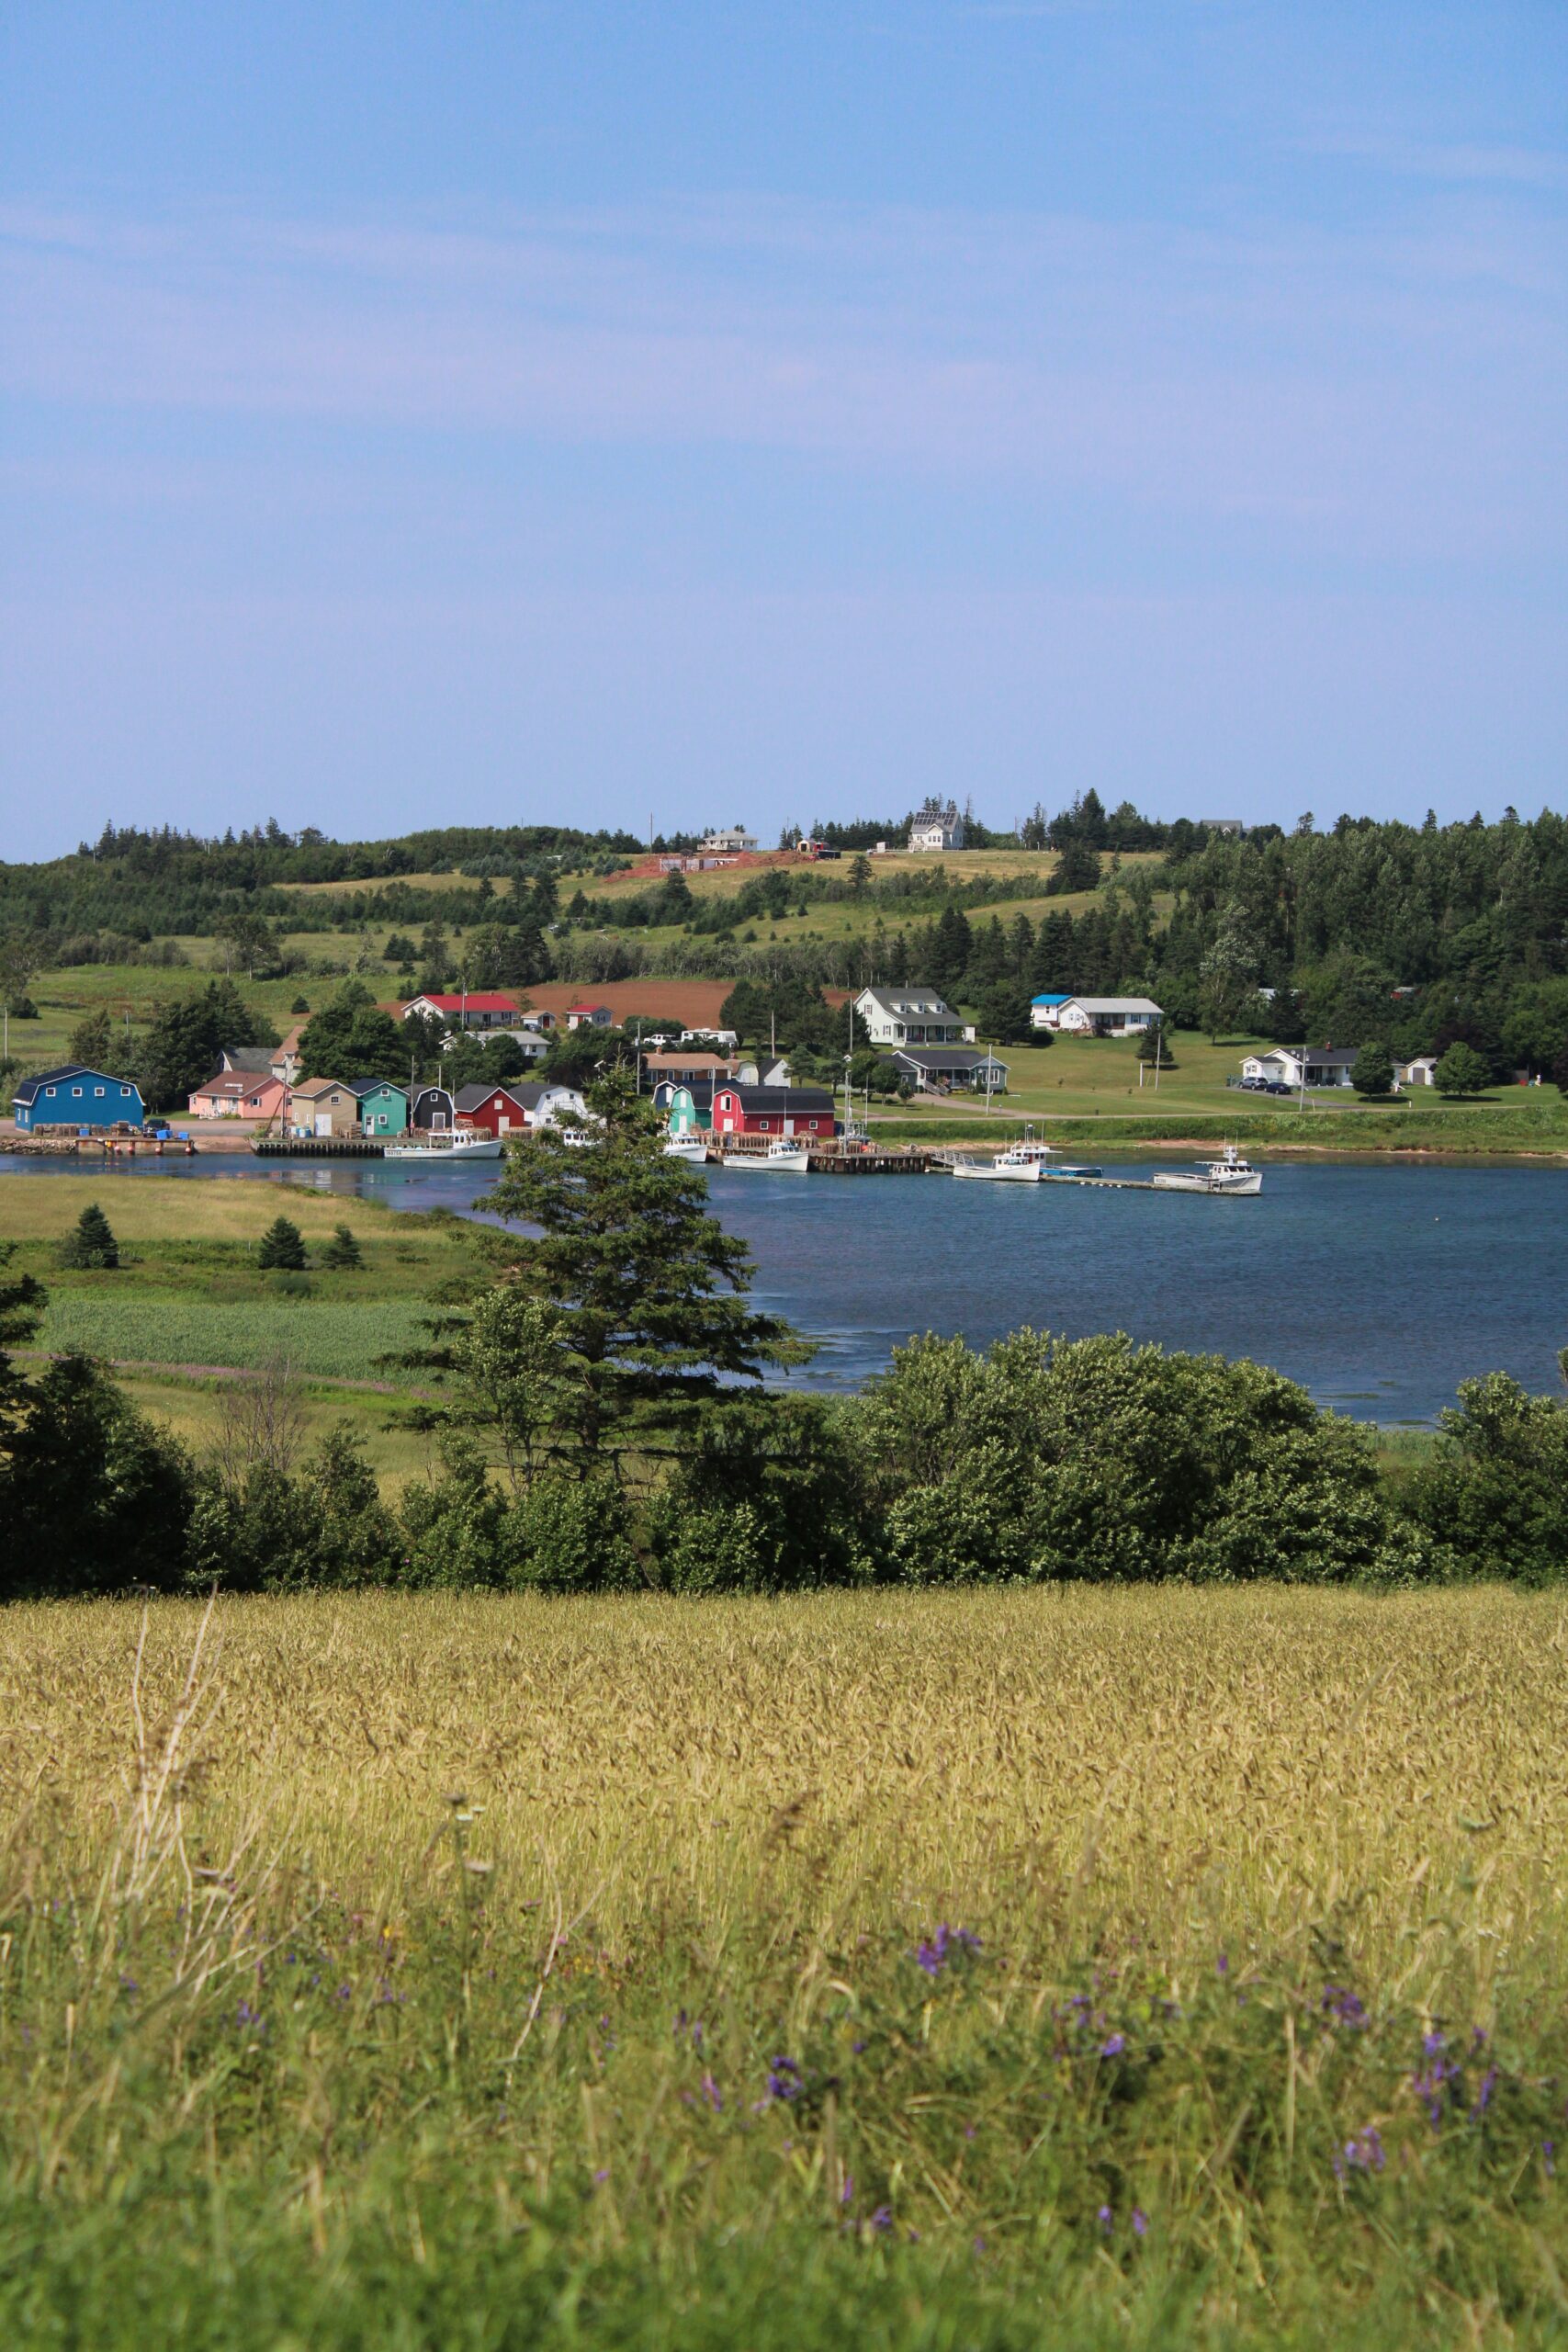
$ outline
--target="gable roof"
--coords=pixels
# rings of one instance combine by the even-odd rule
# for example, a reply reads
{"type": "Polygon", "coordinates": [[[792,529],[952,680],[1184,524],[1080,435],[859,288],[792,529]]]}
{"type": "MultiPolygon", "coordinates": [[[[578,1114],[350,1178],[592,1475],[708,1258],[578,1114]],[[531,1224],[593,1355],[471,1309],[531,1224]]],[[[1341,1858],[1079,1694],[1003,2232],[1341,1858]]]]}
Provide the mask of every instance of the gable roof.
{"type": "Polygon", "coordinates": [[[486,1084],[468,1084],[458,1091],[455,1098],[455,1108],[460,1112],[472,1112],[498,1095],[504,1095],[518,1108],[526,1112],[536,1107],[546,1088],[539,1082],[522,1083],[512,1081],[496,1080],[486,1084]]]}
{"type": "Polygon", "coordinates": [[[1322,1067],[1351,1067],[1358,1057],[1359,1048],[1276,1046],[1264,1052],[1247,1057],[1262,1061],[1304,1058],[1308,1064],[1322,1067]]]}
{"type": "Polygon", "coordinates": [[[381,1091],[398,1092],[407,1099],[409,1090],[397,1082],[376,1077],[361,1077],[343,1081],[347,1090],[359,1097],[381,1091]]]}
{"type": "Polygon", "coordinates": [[[893,1046],[890,1057],[897,1062],[903,1062],[923,1069],[984,1069],[987,1063],[998,1069],[1005,1069],[1006,1065],[998,1056],[972,1047],[913,1047],[893,1046]]]}
{"type": "Polygon", "coordinates": [[[743,1084],[738,1081],[721,1081],[716,1088],[716,1093],[731,1093],[744,1112],[763,1112],[812,1113],[832,1112],[832,1097],[827,1090],[814,1087],[785,1087],[743,1084]]]}
{"type": "Polygon", "coordinates": [[[13,1093],[13,1102],[30,1107],[39,1089],[61,1082],[83,1079],[127,1089],[141,1099],[139,1089],[133,1080],[117,1078],[108,1073],[79,1065],[64,1065],[45,1070],[18,1083],[13,1093]]]}
{"type": "Polygon", "coordinates": [[[522,1008],[514,998],[504,993],[470,991],[467,995],[440,993],[422,993],[405,1001],[401,1009],[405,1013],[414,1005],[428,1005],[444,1013],[462,1014],[465,1009],[468,1012],[502,1012],[521,1017],[522,1008]]]}
{"type": "Polygon", "coordinates": [[[262,1076],[270,1075],[274,1059],[279,1049],[268,1046],[225,1046],[220,1048],[220,1062],[215,1077],[225,1068],[231,1072],[262,1076]]]}
{"type": "Polygon", "coordinates": [[[933,1013],[955,1020],[959,1017],[936,989],[927,986],[911,986],[900,989],[868,987],[860,991],[857,1003],[868,996],[882,1012],[888,1013],[933,1013]]]}
{"type": "Polygon", "coordinates": [[[1072,1001],[1065,992],[1047,992],[1032,996],[1031,1001],[1032,1006],[1047,1006],[1063,1004],[1072,1001]]]}
{"type": "Polygon", "coordinates": [[[1159,1016],[1163,1009],[1147,997],[1097,997],[1083,995],[1075,995],[1061,1001],[1073,1004],[1092,1014],[1126,1013],[1143,1013],[1159,1016]]]}

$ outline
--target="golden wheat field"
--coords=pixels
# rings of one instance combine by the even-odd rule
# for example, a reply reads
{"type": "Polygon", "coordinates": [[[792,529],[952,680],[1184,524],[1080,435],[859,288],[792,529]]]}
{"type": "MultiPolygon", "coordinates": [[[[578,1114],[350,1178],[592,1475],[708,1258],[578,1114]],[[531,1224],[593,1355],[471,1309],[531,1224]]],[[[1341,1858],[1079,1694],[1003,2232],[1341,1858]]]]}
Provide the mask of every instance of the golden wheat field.
{"type": "MultiPolygon", "coordinates": [[[[766,1601],[547,1600],[474,1595],[225,1600],[213,1610],[198,1669],[198,1699],[175,1766],[189,1837],[217,1863],[234,1842],[300,1860],[353,1899],[395,1905],[418,1879],[453,1794],[479,1808],[473,1849],[513,1886],[550,1886],[612,1933],[673,1895],[713,1924],[789,1885],[842,1932],[889,1914],[982,1917],[1044,1957],[1091,1912],[1178,1949],[1219,1935],[1285,1948],[1336,1908],[1368,1969],[1404,1977],[1462,1952],[1478,1979],[1561,1960],[1568,1815],[1568,1603],[1494,1590],[1389,1598],[1308,1592],[1067,1592],[821,1595],[766,1601]]],[[[16,1607],[0,1621],[0,1749],[11,1804],[31,1792],[82,1860],[107,1834],[134,1756],[133,1665],[142,1621],[133,1605],[16,1607]]],[[[201,1610],[162,1602],[147,1621],[140,1704],[152,1745],[189,1665],[201,1610]]]]}

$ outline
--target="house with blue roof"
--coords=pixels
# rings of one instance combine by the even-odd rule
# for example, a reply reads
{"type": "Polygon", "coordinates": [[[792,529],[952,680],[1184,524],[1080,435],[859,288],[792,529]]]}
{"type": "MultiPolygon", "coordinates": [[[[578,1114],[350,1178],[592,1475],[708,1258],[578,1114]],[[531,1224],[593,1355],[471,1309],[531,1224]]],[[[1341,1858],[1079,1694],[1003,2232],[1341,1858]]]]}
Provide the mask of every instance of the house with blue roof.
{"type": "Polygon", "coordinates": [[[14,1119],[18,1134],[51,1128],[106,1128],[119,1124],[141,1127],[146,1115],[140,1090],[132,1081],[81,1066],[66,1065],[42,1072],[18,1082],[13,1096],[14,1119]]]}
{"type": "Polygon", "coordinates": [[[1044,993],[1034,996],[1031,1002],[1031,1025],[1037,1030],[1056,1028],[1061,1010],[1070,1000],[1065,993],[1044,993]]]}

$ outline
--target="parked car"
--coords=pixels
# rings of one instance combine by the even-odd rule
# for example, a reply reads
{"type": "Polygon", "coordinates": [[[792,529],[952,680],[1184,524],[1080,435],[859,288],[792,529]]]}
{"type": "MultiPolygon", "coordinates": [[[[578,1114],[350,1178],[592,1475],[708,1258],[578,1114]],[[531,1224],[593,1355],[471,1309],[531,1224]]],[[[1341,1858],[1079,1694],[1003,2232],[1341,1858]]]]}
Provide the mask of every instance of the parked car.
{"type": "Polygon", "coordinates": [[[1282,1096],[1290,1096],[1296,1091],[1292,1086],[1282,1080],[1276,1080],[1264,1081],[1264,1091],[1272,1095],[1282,1096]]]}
{"type": "Polygon", "coordinates": [[[1251,1076],[1245,1076],[1238,1081],[1241,1091],[1266,1091],[1269,1082],[1260,1077],[1251,1076]]]}

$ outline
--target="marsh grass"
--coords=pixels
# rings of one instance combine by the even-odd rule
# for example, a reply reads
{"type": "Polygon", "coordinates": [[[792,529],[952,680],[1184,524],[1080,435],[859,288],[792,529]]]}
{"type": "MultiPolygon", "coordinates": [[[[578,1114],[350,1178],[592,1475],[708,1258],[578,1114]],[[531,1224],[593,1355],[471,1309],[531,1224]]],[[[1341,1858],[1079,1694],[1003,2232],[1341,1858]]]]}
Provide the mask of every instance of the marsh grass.
{"type": "Polygon", "coordinates": [[[1038,1591],[686,1603],[373,1597],[178,1605],[15,1608],[0,1623],[0,1737],[10,1835],[0,1867],[0,2319],[15,2342],[633,2346],[1540,2343],[1560,2339],[1565,2247],[1553,2166],[1568,2086],[1562,1886],[1568,1609],[1549,1596],[1038,1591]]]}

